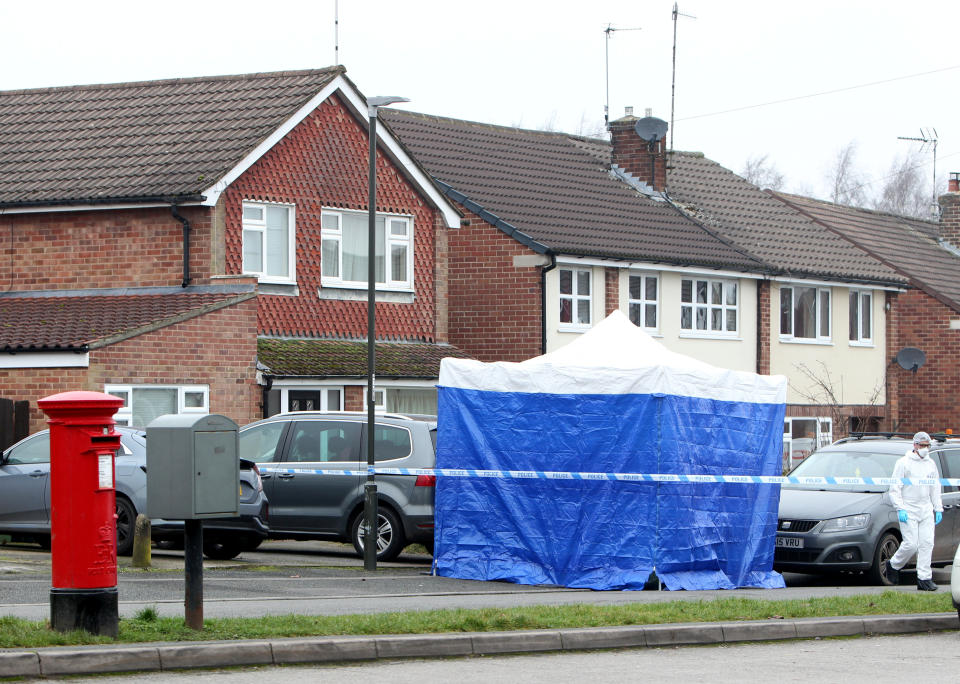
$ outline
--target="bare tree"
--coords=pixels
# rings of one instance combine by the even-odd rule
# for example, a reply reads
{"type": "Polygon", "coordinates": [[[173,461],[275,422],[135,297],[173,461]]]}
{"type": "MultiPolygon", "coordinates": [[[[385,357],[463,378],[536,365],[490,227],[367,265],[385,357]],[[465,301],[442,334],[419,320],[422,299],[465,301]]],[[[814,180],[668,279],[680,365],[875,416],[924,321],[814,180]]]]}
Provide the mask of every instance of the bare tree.
{"type": "Polygon", "coordinates": [[[785,181],[785,177],[779,171],[773,163],[769,161],[768,155],[760,155],[750,156],[746,161],[744,168],[740,175],[749,182],[761,188],[768,188],[774,190],[779,190],[783,188],[785,181]]]}
{"type": "Polygon", "coordinates": [[[827,175],[831,190],[830,198],[834,203],[851,206],[864,206],[866,202],[866,193],[864,189],[869,183],[856,167],[855,161],[857,145],[855,141],[851,141],[837,152],[833,164],[827,175]]]}
{"type": "Polygon", "coordinates": [[[794,391],[803,399],[829,413],[832,420],[835,435],[838,428],[843,432],[849,431],[851,419],[861,426],[866,425],[876,414],[876,408],[883,404],[878,404],[885,391],[885,376],[878,379],[865,403],[855,405],[845,408],[842,375],[839,381],[835,380],[826,364],[820,361],[817,370],[802,362],[794,364],[799,373],[810,381],[809,387],[805,389],[794,386],[794,391]]]}
{"type": "Polygon", "coordinates": [[[918,152],[910,152],[901,157],[897,157],[893,162],[874,203],[874,208],[891,213],[922,218],[930,218],[933,199],[923,175],[925,163],[918,152]]]}

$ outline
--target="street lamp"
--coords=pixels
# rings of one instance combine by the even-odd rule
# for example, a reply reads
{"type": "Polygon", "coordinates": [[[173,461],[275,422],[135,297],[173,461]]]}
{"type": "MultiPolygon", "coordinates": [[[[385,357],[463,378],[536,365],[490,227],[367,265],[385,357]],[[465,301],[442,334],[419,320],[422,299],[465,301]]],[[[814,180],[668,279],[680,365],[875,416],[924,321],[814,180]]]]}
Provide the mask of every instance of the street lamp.
{"type": "Polygon", "coordinates": [[[367,337],[367,462],[368,468],[367,479],[364,490],[364,570],[375,570],[377,550],[377,492],[373,469],[375,464],[374,444],[375,412],[374,378],[375,366],[375,299],[376,277],[375,261],[376,255],[375,230],[376,218],[376,135],[378,108],[390,104],[410,101],[406,98],[393,96],[380,96],[367,99],[369,120],[368,231],[368,314],[367,337]]]}

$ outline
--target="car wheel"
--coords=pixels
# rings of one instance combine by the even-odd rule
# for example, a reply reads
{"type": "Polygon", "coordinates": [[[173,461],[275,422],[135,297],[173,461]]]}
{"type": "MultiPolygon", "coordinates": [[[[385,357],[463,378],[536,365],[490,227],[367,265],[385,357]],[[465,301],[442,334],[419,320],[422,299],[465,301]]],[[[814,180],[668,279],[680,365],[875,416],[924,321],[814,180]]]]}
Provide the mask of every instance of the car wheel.
{"type": "Polygon", "coordinates": [[[253,551],[260,547],[260,546],[264,540],[263,538],[254,536],[250,536],[245,539],[243,543],[243,551],[253,551]]]}
{"type": "Polygon", "coordinates": [[[899,547],[900,541],[896,535],[890,532],[886,532],[881,538],[876,548],[874,555],[874,562],[868,573],[868,578],[872,584],[886,586],[892,586],[887,578],[885,572],[887,564],[899,547]]]}
{"type": "Polygon", "coordinates": [[[134,530],[136,518],[136,512],[132,504],[125,498],[117,495],[115,503],[116,519],[117,543],[117,555],[130,555],[132,551],[134,542],[134,530]]]}
{"type": "MultiPolygon", "coordinates": [[[[378,505],[377,538],[377,561],[391,561],[397,557],[405,545],[402,528],[396,516],[390,509],[378,505]]],[[[363,510],[354,517],[351,526],[351,539],[358,554],[363,558],[364,550],[362,535],[363,510]]]]}
{"type": "Polygon", "coordinates": [[[220,539],[212,541],[204,541],[203,546],[203,554],[207,557],[214,560],[228,560],[234,558],[244,550],[244,544],[237,540],[231,539],[220,539]]]}

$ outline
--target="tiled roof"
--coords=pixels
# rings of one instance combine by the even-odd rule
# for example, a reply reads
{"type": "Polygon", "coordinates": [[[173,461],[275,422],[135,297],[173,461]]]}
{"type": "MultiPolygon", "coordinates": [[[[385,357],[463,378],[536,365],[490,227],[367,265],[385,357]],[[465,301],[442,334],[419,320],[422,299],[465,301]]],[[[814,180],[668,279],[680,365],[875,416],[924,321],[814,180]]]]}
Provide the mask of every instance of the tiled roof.
{"type": "Polygon", "coordinates": [[[80,351],[99,346],[98,342],[153,326],[157,327],[254,296],[252,285],[249,292],[226,291],[214,289],[190,288],[169,294],[131,294],[134,290],[112,293],[51,294],[47,293],[9,293],[0,295],[0,352],[63,351],[80,351]]]}
{"type": "Polygon", "coordinates": [[[0,204],[71,203],[141,198],[196,195],[214,184],[332,80],[344,71],[342,67],[314,70],[0,92],[0,204]]]}
{"type": "Polygon", "coordinates": [[[905,279],[892,269],[880,263],[864,251],[789,207],[729,170],[697,153],[673,152],[668,163],[667,190],[673,199],[699,219],[712,226],[742,248],[786,274],[821,278],[887,283],[902,283],[905,279]]]}
{"type": "Polygon", "coordinates": [[[381,110],[381,117],[434,178],[451,188],[447,195],[478,214],[482,209],[494,216],[481,214],[488,222],[503,221],[506,233],[516,228],[520,241],[561,254],[733,268],[754,271],[764,270],[764,264],[718,238],[665,202],[652,200],[611,175],[609,168],[609,145],[604,159],[594,153],[599,143],[567,134],[509,128],[394,110],[381,110]]]}
{"type": "MultiPolygon", "coordinates": [[[[367,343],[363,341],[259,338],[258,343],[258,362],[266,373],[279,376],[365,376],[367,372],[367,343]]],[[[442,344],[416,343],[394,343],[376,342],[376,375],[381,377],[436,378],[439,374],[440,360],[449,357],[468,359],[473,358],[454,346],[442,344]]]]}
{"type": "Polygon", "coordinates": [[[960,258],[938,244],[938,228],[935,222],[835,204],[783,193],[771,193],[822,224],[831,228],[905,275],[911,283],[956,310],[960,312],[960,258]]]}

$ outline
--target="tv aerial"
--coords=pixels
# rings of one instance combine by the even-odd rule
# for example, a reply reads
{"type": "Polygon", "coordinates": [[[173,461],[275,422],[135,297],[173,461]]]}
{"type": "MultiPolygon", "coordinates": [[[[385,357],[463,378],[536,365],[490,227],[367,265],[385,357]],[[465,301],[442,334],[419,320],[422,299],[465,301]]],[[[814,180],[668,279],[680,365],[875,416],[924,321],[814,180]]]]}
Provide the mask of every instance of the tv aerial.
{"type": "Polygon", "coordinates": [[[926,149],[932,149],[933,165],[933,199],[931,207],[932,212],[936,213],[938,210],[936,177],[936,159],[938,139],[936,128],[930,127],[928,128],[921,128],[921,133],[920,137],[912,137],[898,136],[898,139],[921,142],[920,152],[922,152],[926,149]]]}
{"type": "Polygon", "coordinates": [[[923,366],[926,360],[926,356],[924,352],[917,348],[909,347],[905,347],[897,353],[895,360],[901,368],[916,373],[919,368],[923,366]]]}
{"type": "Polygon", "coordinates": [[[609,104],[610,100],[609,95],[609,42],[613,32],[620,31],[638,31],[643,29],[638,27],[632,28],[616,28],[610,24],[604,29],[605,37],[605,67],[606,89],[606,103],[604,109],[605,128],[607,128],[609,123],[609,104]]]}

